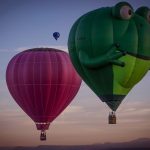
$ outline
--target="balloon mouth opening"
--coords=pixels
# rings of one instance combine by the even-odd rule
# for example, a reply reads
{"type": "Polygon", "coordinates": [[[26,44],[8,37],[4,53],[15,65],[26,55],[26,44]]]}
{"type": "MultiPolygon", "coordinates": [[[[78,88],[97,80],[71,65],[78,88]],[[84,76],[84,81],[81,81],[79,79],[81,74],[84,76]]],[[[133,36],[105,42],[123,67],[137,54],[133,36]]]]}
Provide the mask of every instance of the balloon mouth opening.
{"type": "Polygon", "coordinates": [[[38,130],[44,131],[49,129],[50,123],[51,122],[35,122],[37,129],[38,130]]]}
{"type": "Polygon", "coordinates": [[[35,122],[37,129],[37,130],[41,130],[40,139],[42,141],[46,141],[46,130],[48,130],[50,125],[50,122],[35,122]]]}

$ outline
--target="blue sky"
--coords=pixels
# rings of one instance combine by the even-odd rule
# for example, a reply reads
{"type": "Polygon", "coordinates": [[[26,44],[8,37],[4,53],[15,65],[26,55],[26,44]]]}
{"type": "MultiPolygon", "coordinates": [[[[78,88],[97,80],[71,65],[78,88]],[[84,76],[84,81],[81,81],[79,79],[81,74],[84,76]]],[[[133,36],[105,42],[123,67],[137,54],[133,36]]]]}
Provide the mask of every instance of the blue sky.
{"type": "MultiPolygon", "coordinates": [[[[55,47],[67,51],[67,42],[70,29],[73,24],[79,17],[87,12],[101,7],[112,6],[119,2],[118,0],[62,0],[0,0],[0,86],[1,84],[0,93],[0,141],[0,145],[24,145],[41,145],[39,138],[39,133],[36,129],[33,122],[30,119],[16,104],[11,97],[7,89],[5,81],[5,72],[8,62],[14,55],[27,48],[40,47],[55,47]],[[60,32],[60,37],[57,42],[51,35],[56,31],[60,32]]],[[[133,89],[124,100],[117,112],[118,112],[118,124],[114,126],[107,125],[107,118],[109,110],[107,106],[99,100],[93,92],[83,82],[79,92],[74,101],[69,106],[54,122],[51,126],[48,132],[48,140],[44,144],[48,145],[49,144],[89,144],[107,142],[117,142],[130,140],[143,137],[150,137],[150,123],[149,119],[150,113],[150,73],[148,73],[142,81],[138,84],[133,89]]],[[[150,7],[150,0],[128,0],[134,9],[144,5],[150,7]]]]}

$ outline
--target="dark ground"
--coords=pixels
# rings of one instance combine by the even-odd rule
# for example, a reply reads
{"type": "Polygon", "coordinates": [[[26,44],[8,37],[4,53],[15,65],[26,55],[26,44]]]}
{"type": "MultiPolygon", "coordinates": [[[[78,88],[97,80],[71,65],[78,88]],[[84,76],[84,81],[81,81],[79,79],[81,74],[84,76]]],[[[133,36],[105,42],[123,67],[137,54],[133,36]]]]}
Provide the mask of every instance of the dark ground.
{"type": "Polygon", "coordinates": [[[20,146],[14,147],[0,147],[0,150],[150,150],[150,139],[148,138],[141,138],[143,139],[138,139],[133,141],[121,143],[112,143],[96,144],[90,145],[68,146],[62,146],[46,145],[47,146],[43,145],[35,147],[24,147],[20,146]]]}

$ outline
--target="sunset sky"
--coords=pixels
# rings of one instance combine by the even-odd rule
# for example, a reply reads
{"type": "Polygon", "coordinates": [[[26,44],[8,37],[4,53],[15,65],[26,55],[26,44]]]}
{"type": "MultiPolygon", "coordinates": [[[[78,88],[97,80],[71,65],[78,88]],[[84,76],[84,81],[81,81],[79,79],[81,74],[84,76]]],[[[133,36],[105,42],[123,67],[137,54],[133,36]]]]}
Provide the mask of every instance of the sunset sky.
{"type": "MultiPolygon", "coordinates": [[[[79,17],[87,12],[97,8],[115,5],[120,0],[0,0],[0,146],[25,146],[48,145],[65,145],[92,144],[108,142],[121,142],[128,141],[140,138],[150,138],[150,72],[136,85],[126,97],[120,106],[117,111],[117,125],[108,125],[107,121],[108,114],[110,110],[105,103],[102,103],[96,95],[91,91],[87,85],[83,82],[81,87],[77,95],[69,106],[65,110],[51,125],[47,133],[47,141],[42,143],[39,139],[40,132],[36,130],[34,123],[22,110],[15,102],[11,96],[6,86],[5,75],[5,71],[8,63],[13,56],[21,51],[29,48],[42,47],[53,47],[67,51],[67,42],[70,29],[73,24],[79,17]],[[51,35],[56,31],[60,32],[60,37],[57,42],[51,35]]],[[[126,0],[132,5],[135,10],[139,7],[144,6],[144,5],[150,7],[150,0],[126,0]]]]}

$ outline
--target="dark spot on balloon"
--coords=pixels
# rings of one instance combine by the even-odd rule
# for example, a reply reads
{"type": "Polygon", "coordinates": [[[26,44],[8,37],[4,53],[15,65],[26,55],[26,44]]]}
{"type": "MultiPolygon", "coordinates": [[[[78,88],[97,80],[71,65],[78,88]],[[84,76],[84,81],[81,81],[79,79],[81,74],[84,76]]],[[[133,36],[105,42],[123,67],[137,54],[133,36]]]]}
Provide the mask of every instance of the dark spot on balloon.
{"type": "Polygon", "coordinates": [[[132,10],[131,9],[128,11],[129,15],[132,15],[132,10]]]}

